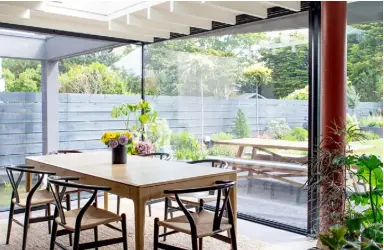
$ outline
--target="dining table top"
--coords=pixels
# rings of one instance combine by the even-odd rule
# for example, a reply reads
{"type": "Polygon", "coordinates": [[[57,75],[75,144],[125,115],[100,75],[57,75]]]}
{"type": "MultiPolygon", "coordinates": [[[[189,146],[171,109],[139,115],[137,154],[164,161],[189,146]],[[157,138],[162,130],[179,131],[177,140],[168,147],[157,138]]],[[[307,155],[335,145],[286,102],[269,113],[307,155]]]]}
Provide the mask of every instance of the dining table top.
{"type": "Polygon", "coordinates": [[[74,172],[124,184],[139,187],[144,187],[160,185],[166,183],[197,179],[204,177],[222,175],[226,175],[236,171],[228,169],[214,168],[208,165],[196,164],[192,165],[185,162],[175,161],[165,161],[157,158],[134,156],[127,155],[127,164],[112,164],[112,151],[93,151],[79,154],[63,154],[36,156],[32,156],[26,157],[26,162],[40,163],[46,165],[50,165],[60,169],[67,170],[74,172]]]}
{"type": "MultiPolygon", "coordinates": [[[[242,138],[240,139],[220,140],[214,141],[215,144],[228,145],[238,146],[245,147],[254,147],[267,148],[276,149],[289,150],[308,151],[308,141],[292,141],[272,139],[247,138],[242,138]]],[[[358,152],[368,150],[374,148],[374,145],[355,144],[351,144],[348,149],[353,152],[358,152]]]]}

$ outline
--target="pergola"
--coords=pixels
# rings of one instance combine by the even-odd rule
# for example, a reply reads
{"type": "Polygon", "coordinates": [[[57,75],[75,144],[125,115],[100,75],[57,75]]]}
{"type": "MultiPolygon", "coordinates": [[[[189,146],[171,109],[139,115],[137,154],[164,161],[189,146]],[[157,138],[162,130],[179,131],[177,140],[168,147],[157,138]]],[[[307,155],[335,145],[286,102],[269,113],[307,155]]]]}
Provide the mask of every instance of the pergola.
{"type": "MultiPolygon", "coordinates": [[[[172,39],[182,39],[201,36],[213,36],[253,32],[273,31],[300,28],[309,28],[309,42],[310,46],[309,73],[310,98],[309,103],[309,158],[316,154],[315,149],[320,141],[320,134],[326,135],[331,132],[326,129],[336,118],[338,125],[345,121],[345,74],[346,70],[345,53],[346,24],[374,21],[382,20],[382,2],[348,2],[348,14],[345,2],[323,2],[320,7],[320,2],[296,1],[267,1],[259,2],[237,1],[201,1],[197,2],[159,1],[134,1],[109,2],[79,1],[54,1],[50,2],[30,1],[0,1],[0,57],[39,60],[42,67],[43,153],[57,150],[59,145],[58,60],[65,58],[90,53],[129,44],[141,45],[143,54],[145,45],[172,39]],[[25,30],[37,34],[26,34],[25,30]]],[[[319,212],[311,210],[317,204],[309,204],[308,213],[308,231],[312,228],[312,222],[319,212]]],[[[144,98],[144,79],[142,75],[142,98],[144,98]]],[[[309,197],[316,194],[316,190],[310,190],[309,197]]],[[[340,142],[344,138],[334,138],[340,142]]],[[[310,202],[315,202],[313,198],[309,198],[310,202]]]]}

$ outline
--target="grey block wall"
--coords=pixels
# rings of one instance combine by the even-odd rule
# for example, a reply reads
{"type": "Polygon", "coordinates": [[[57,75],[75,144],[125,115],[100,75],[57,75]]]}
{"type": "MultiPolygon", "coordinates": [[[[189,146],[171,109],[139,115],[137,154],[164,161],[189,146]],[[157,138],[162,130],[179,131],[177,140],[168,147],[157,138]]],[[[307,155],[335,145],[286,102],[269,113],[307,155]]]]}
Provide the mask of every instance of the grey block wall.
{"type": "MultiPolygon", "coordinates": [[[[293,101],[269,99],[259,100],[259,104],[256,110],[256,99],[245,100],[208,97],[203,98],[186,96],[147,96],[146,98],[159,113],[159,117],[167,119],[170,128],[173,133],[187,130],[201,139],[202,133],[209,135],[222,131],[230,132],[238,107],[244,111],[251,127],[254,132],[258,130],[263,131],[270,120],[285,117],[291,127],[301,126],[307,122],[307,101],[293,101]],[[256,121],[257,113],[258,109],[258,125],[256,121]]],[[[106,131],[123,130],[124,124],[122,120],[110,118],[110,112],[113,106],[123,103],[134,103],[140,101],[140,96],[105,95],[65,94],[59,94],[60,103],[59,112],[59,131],[60,149],[97,150],[106,149],[100,141],[101,134],[106,131]]],[[[0,166],[23,163],[25,156],[42,154],[42,98],[41,93],[0,93],[0,166]]],[[[370,115],[369,111],[375,112],[378,108],[382,108],[382,103],[361,103],[354,113],[359,117],[370,115]]]]}

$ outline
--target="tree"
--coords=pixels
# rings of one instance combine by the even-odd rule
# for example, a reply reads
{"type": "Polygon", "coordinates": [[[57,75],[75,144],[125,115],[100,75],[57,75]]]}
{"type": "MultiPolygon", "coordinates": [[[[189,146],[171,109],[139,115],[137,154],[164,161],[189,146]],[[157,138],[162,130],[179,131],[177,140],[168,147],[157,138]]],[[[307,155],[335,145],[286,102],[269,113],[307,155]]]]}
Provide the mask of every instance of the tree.
{"type": "Polygon", "coordinates": [[[232,133],[238,138],[242,138],[249,137],[251,134],[251,130],[248,124],[248,121],[243,111],[239,108],[234,122],[234,126],[232,130],[232,133]]]}
{"type": "Polygon", "coordinates": [[[302,89],[307,85],[308,79],[308,47],[307,43],[302,45],[297,45],[294,49],[290,46],[280,48],[266,49],[261,49],[260,53],[262,57],[261,60],[265,62],[266,66],[272,70],[271,79],[272,77],[271,83],[274,87],[274,93],[277,98],[282,98],[286,96],[290,93],[298,89],[302,89]]]}
{"type": "Polygon", "coordinates": [[[244,69],[240,78],[240,80],[238,84],[238,91],[241,93],[254,93],[255,91],[259,92],[259,89],[261,85],[267,85],[270,83],[272,70],[266,67],[262,64],[258,64],[251,66],[244,69]]]}
{"type": "Polygon", "coordinates": [[[382,65],[383,61],[383,22],[378,22],[376,23],[369,23],[352,25],[352,27],[362,31],[362,35],[348,35],[348,44],[347,49],[348,53],[347,62],[347,74],[351,84],[355,87],[357,92],[361,97],[361,101],[382,101],[383,91],[383,69],[382,65]]]}
{"type": "Polygon", "coordinates": [[[7,92],[37,92],[41,91],[41,69],[40,64],[36,69],[34,68],[28,68],[17,77],[11,72],[9,70],[5,70],[3,74],[4,74],[5,81],[6,85],[5,88],[7,92]]]}
{"type": "Polygon", "coordinates": [[[17,77],[23,72],[30,68],[36,69],[39,67],[40,63],[39,61],[27,60],[21,59],[17,59],[3,58],[2,61],[2,66],[4,69],[8,69],[15,77],[17,77]]]}
{"type": "Polygon", "coordinates": [[[60,92],[67,93],[99,94],[129,94],[130,90],[127,88],[127,84],[122,79],[120,73],[112,70],[108,70],[107,66],[97,62],[95,62],[86,66],[80,65],[75,65],[69,68],[69,72],[62,74],[59,78],[60,84],[60,92]]]}

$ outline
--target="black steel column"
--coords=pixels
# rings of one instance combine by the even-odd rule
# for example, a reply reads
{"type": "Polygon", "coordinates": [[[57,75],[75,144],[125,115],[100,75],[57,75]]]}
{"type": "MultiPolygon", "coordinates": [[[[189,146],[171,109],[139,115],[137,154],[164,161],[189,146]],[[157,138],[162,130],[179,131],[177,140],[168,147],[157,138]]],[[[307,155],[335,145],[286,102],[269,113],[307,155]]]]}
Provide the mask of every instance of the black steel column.
{"type": "Polygon", "coordinates": [[[320,64],[321,46],[321,1],[315,1],[310,3],[309,16],[309,98],[308,121],[309,140],[308,153],[309,164],[308,165],[308,187],[307,226],[308,234],[314,234],[319,225],[319,188],[313,187],[313,183],[316,183],[318,170],[312,160],[317,158],[318,147],[320,142],[320,85],[321,83],[320,78],[321,62],[320,64]]]}
{"type": "MultiPolygon", "coordinates": [[[[145,64],[144,66],[145,58],[144,59],[145,51],[145,46],[142,42],[141,47],[141,98],[144,102],[145,100],[145,64]]],[[[144,135],[143,133],[141,136],[141,141],[143,141],[145,140],[144,135]]],[[[141,110],[141,113],[144,114],[144,110],[141,110]]]]}

